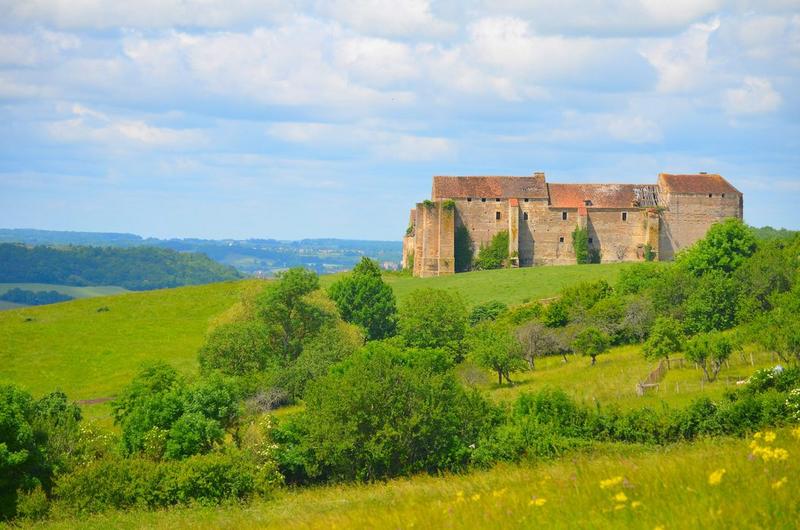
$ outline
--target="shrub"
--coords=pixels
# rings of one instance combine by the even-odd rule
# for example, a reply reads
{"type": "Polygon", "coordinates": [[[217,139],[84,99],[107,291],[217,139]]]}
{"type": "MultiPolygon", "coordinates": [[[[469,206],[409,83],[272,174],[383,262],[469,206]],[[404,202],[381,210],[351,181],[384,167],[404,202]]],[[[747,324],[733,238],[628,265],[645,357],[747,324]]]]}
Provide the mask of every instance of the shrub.
{"type": "Polygon", "coordinates": [[[685,302],[685,316],[684,325],[688,333],[703,332],[728,329],[735,324],[739,296],[739,287],[733,279],[718,271],[712,271],[702,277],[685,302]]]}
{"type": "Polygon", "coordinates": [[[477,270],[488,270],[501,268],[506,265],[509,255],[509,234],[507,230],[496,233],[489,244],[481,247],[474,265],[477,270]]]}
{"type": "Polygon", "coordinates": [[[642,350],[646,358],[651,359],[668,359],[670,354],[679,352],[683,349],[684,335],[679,322],[673,318],[667,317],[658,317],[655,321],[649,337],[645,343],[642,350]]]}
{"type": "Polygon", "coordinates": [[[699,334],[686,343],[686,358],[700,366],[704,373],[706,380],[710,382],[715,380],[723,364],[730,356],[733,350],[733,344],[729,338],[719,333],[699,334]]]}
{"type": "Polygon", "coordinates": [[[586,264],[590,263],[590,258],[588,238],[588,229],[577,226],[572,233],[572,244],[576,259],[577,264],[586,264]]]}
{"type": "Polygon", "coordinates": [[[264,370],[274,358],[269,341],[269,331],[266,325],[260,322],[234,322],[221,325],[212,331],[206,342],[200,350],[198,356],[201,372],[206,373],[216,369],[228,375],[241,375],[264,370]]]}
{"type": "Polygon", "coordinates": [[[546,326],[552,328],[565,326],[569,322],[569,318],[566,306],[566,303],[561,300],[557,300],[547,305],[544,311],[543,320],[546,326]]]}
{"type": "Polygon", "coordinates": [[[467,228],[463,225],[459,225],[455,230],[454,245],[455,272],[465,272],[472,269],[474,252],[474,245],[467,228]]]}
{"type": "Polygon", "coordinates": [[[636,294],[650,289],[658,285],[662,280],[665,270],[664,266],[657,264],[649,264],[637,263],[624,268],[620,270],[618,282],[615,286],[615,290],[621,294],[636,294]]]}
{"type": "Polygon", "coordinates": [[[401,306],[399,314],[399,332],[405,344],[411,347],[426,348],[445,348],[459,356],[466,328],[467,314],[465,305],[459,296],[443,290],[431,289],[418,289],[409,294],[401,306]]]}
{"type": "Polygon", "coordinates": [[[507,330],[489,323],[482,323],[472,330],[469,337],[470,356],[475,363],[487,369],[493,370],[498,375],[498,384],[502,385],[503,377],[511,384],[510,373],[524,369],[523,354],[522,346],[515,336],[507,330]]]}
{"type": "Polygon", "coordinates": [[[336,304],[342,318],[347,322],[353,323],[363,327],[369,340],[377,340],[393,335],[396,327],[396,303],[393,291],[382,279],[380,270],[375,262],[364,256],[354,269],[352,274],[332,284],[328,291],[330,297],[336,304]]]}
{"type": "Polygon", "coordinates": [[[684,267],[694,274],[700,276],[713,271],[729,274],[737,269],[756,251],[757,245],[754,235],[748,227],[739,219],[729,218],[711,226],[704,238],[679,254],[677,261],[684,267]]]}
{"type": "Polygon", "coordinates": [[[478,305],[473,308],[468,319],[470,326],[474,326],[480,322],[496,320],[500,315],[507,311],[508,308],[506,304],[495,300],[493,300],[478,305]]]}
{"type": "Polygon", "coordinates": [[[578,354],[591,357],[591,364],[596,365],[596,357],[607,350],[609,346],[609,337],[595,327],[587,327],[578,333],[573,341],[572,348],[578,354]]]}

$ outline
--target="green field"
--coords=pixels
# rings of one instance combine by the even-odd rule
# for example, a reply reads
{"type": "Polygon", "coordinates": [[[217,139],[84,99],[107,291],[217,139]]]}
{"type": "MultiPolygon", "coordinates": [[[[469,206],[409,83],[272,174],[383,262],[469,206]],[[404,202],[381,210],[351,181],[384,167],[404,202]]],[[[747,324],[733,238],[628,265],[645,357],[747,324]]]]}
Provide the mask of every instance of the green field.
{"type": "MultiPolygon", "coordinates": [[[[609,264],[549,266],[470,272],[448,276],[425,278],[415,278],[408,275],[394,274],[385,274],[385,280],[393,289],[397,298],[401,302],[411,291],[421,288],[436,288],[457,291],[469,306],[492,300],[497,300],[510,305],[554,296],[566,285],[570,285],[580,281],[604,279],[613,284],[617,279],[619,271],[631,264],[611,263],[609,264]]],[[[321,276],[321,283],[325,287],[334,282],[340,275],[321,276]]]]}
{"type": "MultiPolygon", "coordinates": [[[[113,295],[132,292],[124,288],[115,286],[94,286],[82,287],[53,284],[31,283],[0,283],[0,295],[14,288],[36,292],[41,291],[54,291],[79,299],[96,297],[113,295]]],[[[0,310],[17,309],[28,306],[2,301],[0,301],[0,310]]]]}
{"type": "Polygon", "coordinates": [[[239,281],[82,299],[58,304],[0,312],[0,381],[13,382],[37,395],[60,388],[73,399],[83,400],[113,396],[129,381],[143,361],[165,359],[185,373],[196,372],[196,353],[203,340],[211,319],[233,305],[247,282],[239,281]]]}
{"type": "Polygon", "coordinates": [[[577,453],[555,461],[514,465],[500,465],[487,471],[437,477],[423,475],[368,485],[341,485],[280,491],[276,499],[240,506],[178,508],[164,511],[111,512],[92,517],[49,522],[45,528],[127,529],[132,528],[305,528],[424,528],[497,528],[690,529],[717,529],[746,528],[795,529],[800,518],[800,427],[794,436],[788,429],[779,430],[773,446],[789,450],[789,460],[764,462],[749,457],[748,440],[717,438],[659,448],[636,445],[598,444],[584,454],[577,453]],[[620,477],[620,484],[601,489],[601,481],[620,477]],[[718,484],[712,480],[715,471],[722,476],[718,484]]]}

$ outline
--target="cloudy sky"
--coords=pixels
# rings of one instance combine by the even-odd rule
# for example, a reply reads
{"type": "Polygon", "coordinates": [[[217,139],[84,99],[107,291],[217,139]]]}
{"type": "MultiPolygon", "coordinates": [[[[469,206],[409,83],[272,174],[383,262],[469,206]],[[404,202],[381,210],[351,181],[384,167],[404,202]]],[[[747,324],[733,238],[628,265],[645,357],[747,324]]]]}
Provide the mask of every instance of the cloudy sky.
{"type": "Polygon", "coordinates": [[[411,205],[430,195],[431,174],[527,174],[542,170],[552,182],[654,182],[658,172],[720,172],[744,193],[747,222],[800,229],[800,1],[796,0],[493,0],[489,1],[365,0],[297,1],[243,0],[0,0],[0,227],[132,232],[150,236],[400,239],[411,205]]]}

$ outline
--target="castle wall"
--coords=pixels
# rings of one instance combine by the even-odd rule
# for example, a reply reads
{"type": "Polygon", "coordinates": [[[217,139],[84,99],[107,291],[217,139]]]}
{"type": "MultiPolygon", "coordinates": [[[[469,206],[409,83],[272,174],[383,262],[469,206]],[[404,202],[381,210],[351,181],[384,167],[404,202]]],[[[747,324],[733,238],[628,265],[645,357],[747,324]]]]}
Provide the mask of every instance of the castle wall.
{"type": "Polygon", "coordinates": [[[457,214],[457,225],[466,226],[473,245],[473,253],[476,258],[481,246],[487,246],[496,234],[504,230],[508,230],[508,223],[509,201],[505,200],[497,201],[493,199],[487,199],[483,203],[480,198],[474,198],[470,201],[463,199],[455,199],[457,214]],[[497,212],[500,212],[500,219],[497,219],[497,212]]]}
{"type": "Polygon", "coordinates": [[[455,273],[454,245],[455,229],[455,209],[444,208],[441,200],[434,203],[418,203],[415,216],[416,222],[414,229],[414,276],[426,277],[455,273]]]}
{"type": "Polygon", "coordinates": [[[659,241],[660,250],[659,255],[659,260],[672,260],[678,251],[691,245],[704,237],[710,226],[716,222],[729,217],[742,218],[742,202],[740,194],[728,193],[723,197],[720,193],[706,194],[688,194],[666,193],[662,192],[662,200],[666,209],[662,212],[661,219],[662,220],[659,241]]]}
{"type": "Polygon", "coordinates": [[[588,216],[588,236],[590,240],[589,246],[600,251],[601,262],[635,261],[643,259],[643,246],[647,242],[648,226],[647,211],[638,208],[624,209],[590,209],[588,216]],[[626,213],[626,221],[622,220],[622,213],[626,213]]]}

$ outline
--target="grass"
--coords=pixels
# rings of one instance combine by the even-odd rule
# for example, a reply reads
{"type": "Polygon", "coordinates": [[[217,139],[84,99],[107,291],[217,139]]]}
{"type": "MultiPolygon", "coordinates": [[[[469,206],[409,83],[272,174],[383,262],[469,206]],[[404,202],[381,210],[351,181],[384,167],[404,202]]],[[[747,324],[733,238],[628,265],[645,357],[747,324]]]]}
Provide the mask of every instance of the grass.
{"type": "MultiPolygon", "coordinates": [[[[718,380],[712,383],[702,383],[702,372],[690,363],[684,363],[684,367],[670,369],[656,391],[651,391],[642,397],[636,395],[635,386],[637,382],[645,379],[656,366],[657,362],[646,360],[641,353],[641,345],[630,345],[614,348],[598,357],[597,366],[591,367],[589,359],[572,355],[568,356],[569,361],[565,364],[560,356],[536,360],[536,370],[512,374],[513,385],[498,385],[494,373],[482,372],[477,384],[493,401],[511,401],[524,392],[532,392],[548,387],[560,388],[579,401],[589,405],[599,404],[604,405],[615,404],[624,409],[640,408],[646,406],[653,408],[665,404],[675,407],[683,406],[702,395],[714,398],[720,397],[726,388],[735,386],[735,381],[747,377],[759,368],[772,367],[775,363],[770,354],[753,349],[747,351],[743,358],[737,354],[731,357],[728,367],[723,367],[718,380]],[[750,352],[755,363],[750,363],[750,352]]],[[[462,378],[465,370],[470,370],[470,374],[475,380],[474,371],[469,368],[462,368],[462,378]]]]}
{"type": "Polygon", "coordinates": [[[126,288],[115,286],[91,286],[83,287],[54,284],[32,283],[0,283],[0,295],[15,288],[32,291],[54,291],[71,296],[78,299],[112,295],[130,292],[126,288]]]}
{"type": "Polygon", "coordinates": [[[247,281],[239,281],[126,294],[77,300],[64,303],[0,312],[0,382],[14,382],[37,396],[58,388],[66,392],[70,398],[80,400],[113,396],[128,382],[143,362],[158,359],[166,360],[185,373],[193,373],[197,370],[196,353],[202,342],[211,319],[234,305],[247,281]],[[98,312],[99,307],[109,309],[98,312]]]}
{"type": "Polygon", "coordinates": [[[545,528],[568,529],[576,528],[707,529],[749,528],[794,529],[800,516],[800,428],[795,436],[784,428],[771,445],[789,450],[788,460],[767,462],[751,457],[747,439],[716,438],[658,448],[629,445],[604,445],[554,461],[516,465],[502,465],[486,471],[439,477],[420,475],[376,484],[330,486],[280,491],[275,499],[239,506],[177,508],[158,512],[111,512],[87,518],[49,521],[44,528],[238,528],[314,529],[319,528],[545,528]],[[601,481],[619,477],[619,484],[601,489],[601,481]],[[709,479],[716,473],[722,476],[718,484],[709,479]]]}
{"type": "MultiPolygon", "coordinates": [[[[470,306],[480,303],[495,300],[511,305],[556,296],[562,287],[583,281],[604,279],[612,284],[616,282],[620,270],[631,264],[617,263],[604,264],[552,266],[545,266],[470,272],[441,277],[417,278],[403,274],[385,274],[384,279],[392,288],[399,303],[412,291],[421,288],[433,288],[457,291],[470,306]]],[[[338,279],[340,274],[321,276],[321,286],[326,287],[338,279]]]]}

